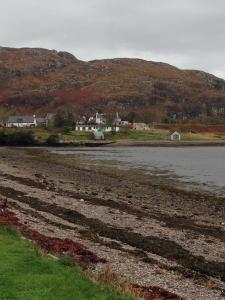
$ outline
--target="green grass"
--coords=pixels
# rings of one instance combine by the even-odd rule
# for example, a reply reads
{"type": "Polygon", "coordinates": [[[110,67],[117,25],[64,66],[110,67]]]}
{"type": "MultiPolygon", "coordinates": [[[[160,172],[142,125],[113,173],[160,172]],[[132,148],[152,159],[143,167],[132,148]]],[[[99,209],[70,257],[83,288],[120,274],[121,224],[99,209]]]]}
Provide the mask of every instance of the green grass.
{"type": "Polygon", "coordinates": [[[225,138],[225,136],[221,134],[203,133],[199,133],[195,134],[191,133],[187,133],[182,135],[182,140],[185,141],[223,141],[225,138]]]}
{"type": "Polygon", "coordinates": [[[79,140],[78,141],[88,140],[92,139],[92,136],[90,132],[80,132],[72,131],[66,134],[61,134],[61,136],[60,136],[62,140],[69,141],[79,140]]]}
{"type": "Polygon", "coordinates": [[[81,132],[71,131],[67,133],[63,133],[62,131],[58,130],[50,129],[48,130],[40,128],[35,128],[37,129],[33,130],[34,134],[38,139],[40,141],[44,142],[47,140],[50,135],[58,133],[61,140],[66,141],[77,141],[90,140],[91,138],[91,133],[87,132],[81,132]]]}
{"type": "MultiPolygon", "coordinates": [[[[148,141],[161,140],[165,139],[164,135],[161,132],[157,133],[146,132],[129,130],[125,130],[121,129],[117,134],[106,133],[105,136],[106,140],[114,141],[121,140],[145,141],[148,141]]],[[[71,132],[64,134],[66,133],[60,133],[60,139],[66,141],[80,141],[93,139],[91,137],[91,133],[89,132],[81,132],[71,131],[71,132]]],[[[48,136],[54,133],[53,131],[49,130],[49,131],[42,129],[35,129],[34,132],[35,136],[37,136],[39,140],[44,141],[48,138],[48,136]]]]}
{"type": "MultiPolygon", "coordinates": [[[[163,129],[156,129],[156,128],[151,131],[141,131],[129,130],[121,128],[117,134],[106,133],[105,136],[106,140],[111,141],[129,140],[132,141],[166,141],[167,130],[163,129]]],[[[67,133],[63,133],[62,131],[56,129],[52,129],[52,128],[48,130],[43,128],[37,127],[39,128],[32,129],[34,135],[39,142],[45,142],[49,136],[58,133],[61,140],[66,141],[83,141],[92,139],[91,132],[80,132],[72,131],[67,133]]],[[[182,137],[181,141],[221,141],[225,140],[225,134],[223,133],[215,134],[217,133],[181,133],[182,137]]],[[[19,131],[26,131],[31,129],[17,129],[11,128],[6,130],[6,132],[19,131]]]]}
{"type": "Polygon", "coordinates": [[[160,133],[154,133],[146,131],[142,131],[124,130],[122,129],[121,131],[114,135],[110,134],[106,134],[106,139],[112,140],[114,141],[121,140],[125,140],[142,141],[147,141],[162,140],[166,138],[160,133]]]}
{"type": "Polygon", "coordinates": [[[41,252],[33,246],[32,242],[25,241],[20,239],[18,233],[13,229],[5,227],[0,227],[0,299],[3,300],[86,300],[129,300],[134,299],[130,296],[123,295],[109,287],[104,286],[99,284],[95,284],[84,275],[79,266],[72,264],[70,260],[63,258],[58,261],[54,261],[40,253],[41,252]]]}

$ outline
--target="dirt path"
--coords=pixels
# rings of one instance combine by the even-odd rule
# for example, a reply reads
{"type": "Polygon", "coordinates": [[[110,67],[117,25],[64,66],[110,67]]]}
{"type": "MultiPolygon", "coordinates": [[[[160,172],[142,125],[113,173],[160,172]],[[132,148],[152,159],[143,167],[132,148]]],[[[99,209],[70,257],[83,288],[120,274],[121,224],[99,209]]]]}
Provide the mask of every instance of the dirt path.
{"type": "MultiPolygon", "coordinates": [[[[83,165],[79,159],[68,159],[39,150],[29,150],[1,148],[0,153],[0,197],[8,199],[10,207],[14,211],[21,221],[26,223],[30,228],[53,237],[68,238],[77,242],[81,242],[91,251],[110,262],[110,266],[114,272],[121,273],[135,283],[142,285],[160,286],[187,299],[222,299],[225,288],[225,200],[207,195],[176,190],[159,182],[153,178],[128,172],[83,165]]],[[[100,264],[96,266],[93,272],[98,272],[106,266],[100,264]]]]}

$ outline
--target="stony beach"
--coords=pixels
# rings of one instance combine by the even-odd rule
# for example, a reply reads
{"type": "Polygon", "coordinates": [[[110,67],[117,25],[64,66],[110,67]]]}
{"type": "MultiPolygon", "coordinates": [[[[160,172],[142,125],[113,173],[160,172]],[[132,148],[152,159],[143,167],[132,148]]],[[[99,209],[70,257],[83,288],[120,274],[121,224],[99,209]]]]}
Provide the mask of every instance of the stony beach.
{"type": "Polygon", "coordinates": [[[0,197],[3,201],[7,197],[9,209],[16,214],[19,220],[29,228],[49,237],[66,238],[83,245],[89,250],[108,262],[90,266],[90,271],[96,274],[107,268],[133,283],[143,286],[157,286],[176,294],[185,299],[225,299],[225,199],[201,192],[192,192],[174,188],[169,182],[153,176],[149,176],[133,171],[118,170],[112,166],[97,165],[93,162],[83,161],[79,158],[52,154],[45,150],[37,149],[0,148],[0,197]]]}

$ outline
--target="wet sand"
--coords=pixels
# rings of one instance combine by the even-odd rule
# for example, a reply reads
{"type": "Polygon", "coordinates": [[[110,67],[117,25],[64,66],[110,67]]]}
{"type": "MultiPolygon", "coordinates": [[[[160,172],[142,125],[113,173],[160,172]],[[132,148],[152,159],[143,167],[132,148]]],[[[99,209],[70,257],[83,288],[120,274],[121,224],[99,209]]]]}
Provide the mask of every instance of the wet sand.
{"type": "MultiPolygon", "coordinates": [[[[10,208],[19,218],[21,222],[45,235],[54,237],[67,238],[83,244],[88,249],[109,262],[110,268],[115,272],[124,276],[134,283],[146,286],[159,286],[177,294],[187,299],[223,299],[223,294],[225,290],[225,200],[205,193],[184,191],[176,189],[167,182],[153,176],[149,176],[131,171],[124,171],[108,167],[96,165],[92,162],[84,164],[80,157],[74,158],[49,153],[45,150],[0,148],[0,197],[8,199],[10,208]]],[[[95,274],[105,268],[105,264],[99,264],[91,268],[95,274]]]]}

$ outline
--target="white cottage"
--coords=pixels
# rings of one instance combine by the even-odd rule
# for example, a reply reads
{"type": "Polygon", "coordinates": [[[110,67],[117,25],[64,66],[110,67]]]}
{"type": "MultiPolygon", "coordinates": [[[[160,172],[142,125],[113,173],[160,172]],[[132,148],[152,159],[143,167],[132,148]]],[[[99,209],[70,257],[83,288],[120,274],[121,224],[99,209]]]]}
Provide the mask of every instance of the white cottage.
{"type": "Polygon", "coordinates": [[[119,132],[120,129],[119,126],[107,126],[103,128],[103,131],[106,132],[119,132]]]}
{"type": "Polygon", "coordinates": [[[119,132],[120,128],[117,126],[108,126],[100,127],[96,125],[78,125],[80,124],[76,125],[75,130],[75,131],[82,132],[92,132],[96,131],[101,130],[104,132],[119,132]]]}
{"type": "Polygon", "coordinates": [[[37,126],[37,122],[35,114],[34,116],[13,116],[9,117],[9,118],[6,124],[6,127],[17,127],[21,128],[26,127],[35,127],[37,126]]]}
{"type": "Polygon", "coordinates": [[[78,125],[80,124],[76,125],[75,130],[75,131],[84,132],[92,132],[98,130],[98,127],[95,125],[87,125],[83,124],[85,125],[78,125]]]}
{"type": "Polygon", "coordinates": [[[144,123],[133,123],[133,130],[140,131],[148,131],[152,130],[152,126],[148,124],[144,123]]]}

